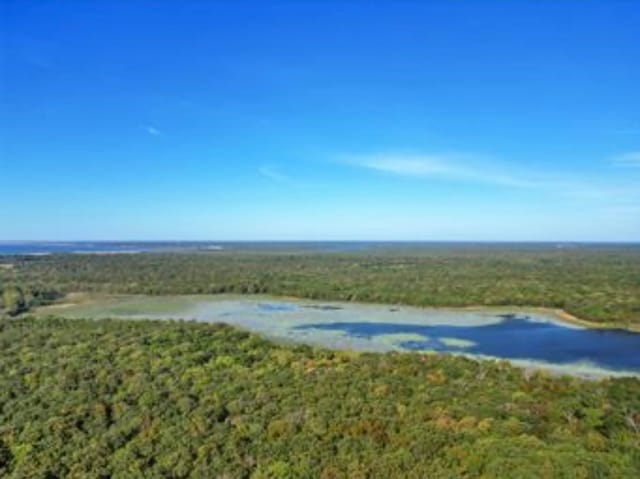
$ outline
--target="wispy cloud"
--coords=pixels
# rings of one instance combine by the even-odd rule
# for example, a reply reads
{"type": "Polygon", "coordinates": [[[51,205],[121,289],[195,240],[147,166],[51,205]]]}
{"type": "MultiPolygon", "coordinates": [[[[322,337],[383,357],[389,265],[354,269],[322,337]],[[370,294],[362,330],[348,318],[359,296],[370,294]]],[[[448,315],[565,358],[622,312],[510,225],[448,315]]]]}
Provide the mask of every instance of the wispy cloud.
{"type": "Polygon", "coordinates": [[[636,152],[631,152],[623,154],[613,157],[611,161],[615,165],[625,167],[633,167],[640,168],[640,151],[634,151],[636,152]]]}
{"type": "Polygon", "coordinates": [[[161,134],[161,132],[159,130],[152,126],[149,125],[145,127],[145,131],[149,134],[153,136],[160,136],[161,134]]]}
{"type": "Polygon", "coordinates": [[[454,153],[456,154],[431,154],[427,155],[407,154],[381,154],[345,157],[345,161],[349,164],[368,169],[406,177],[442,179],[459,181],[478,182],[515,187],[537,187],[537,182],[527,178],[502,170],[494,165],[486,158],[479,155],[454,153]]]}
{"type": "MultiPolygon", "coordinates": [[[[640,187],[628,181],[622,183],[604,179],[597,181],[577,178],[575,174],[530,171],[509,167],[489,157],[471,154],[417,154],[386,153],[369,155],[351,155],[341,157],[341,163],[387,174],[417,179],[444,180],[451,182],[476,183],[510,188],[529,189],[580,199],[624,201],[640,202],[640,187]]],[[[640,166],[640,154],[632,153],[619,158],[618,163],[628,166],[640,166]]]]}
{"type": "Polygon", "coordinates": [[[613,134],[620,135],[632,135],[630,136],[640,135],[640,128],[636,125],[628,125],[626,126],[620,127],[613,130],[612,131],[613,134]]]}
{"type": "Polygon", "coordinates": [[[351,163],[375,170],[406,176],[417,176],[421,177],[438,176],[467,176],[469,172],[468,169],[455,166],[446,161],[441,157],[437,156],[393,155],[377,155],[373,156],[357,157],[351,163]]]}
{"type": "Polygon", "coordinates": [[[266,166],[261,166],[258,170],[261,175],[273,181],[280,183],[292,183],[291,179],[287,175],[282,174],[270,167],[266,166]]]}

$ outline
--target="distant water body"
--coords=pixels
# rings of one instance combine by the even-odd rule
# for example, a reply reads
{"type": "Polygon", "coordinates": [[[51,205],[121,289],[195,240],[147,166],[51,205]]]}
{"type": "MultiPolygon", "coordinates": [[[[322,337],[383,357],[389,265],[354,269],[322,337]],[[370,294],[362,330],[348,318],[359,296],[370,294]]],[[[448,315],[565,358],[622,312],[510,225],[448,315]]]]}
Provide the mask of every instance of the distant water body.
{"type": "Polygon", "coordinates": [[[86,241],[70,242],[7,242],[0,242],[0,255],[36,255],[73,253],[84,254],[105,254],[155,252],[160,252],[210,250],[217,250],[221,248],[217,243],[201,242],[118,242],[106,241],[90,242],[86,241]]]}
{"type": "Polygon", "coordinates": [[[72,241],[66,242],[48,241],[0,241],[0,255],[36,255],[59,254],[106,254],[182,252],[243,251],[264,251],[338,253],[345,253],[363,251],[414,251],[443,248],[452,249],[478,248],[495,249],[584,249],[606,247],[640,248],[640,244],[586,243],[516,243],[494,242],[435,242],[373,241],[251,241],[244,242],[214,241],[72,241]]]}
{"type": "Polygon", "coordinates": [[[225,242],[203,241],[132,241],[128,242],[108,241],[37,242],[0,241],[0,255],[34,255],[75,253],[82,254],[95,254],[184,252],[200,252],[230,250],[235,251],[298,251],[321,252],[344,252],[368,250],[379,248],[391,248],[406,247],[412,243],[341,242],[225,242]]]}

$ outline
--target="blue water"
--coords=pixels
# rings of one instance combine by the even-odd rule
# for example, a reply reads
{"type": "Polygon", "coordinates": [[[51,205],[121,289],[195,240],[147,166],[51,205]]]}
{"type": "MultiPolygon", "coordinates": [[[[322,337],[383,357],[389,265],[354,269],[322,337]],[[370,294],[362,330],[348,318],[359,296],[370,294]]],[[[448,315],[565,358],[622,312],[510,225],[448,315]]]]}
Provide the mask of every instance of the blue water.
{"type": "Polygon", "coordinates": [[[131,241],[127,242],[115,241],[71,241],[67,242],[5,241],[0,241],[0,255],[29,255],[48,254],[81,253],[178,252],[231,250],[236,251],[288,251],[335,253],[383,249],[411,248],[414,243],[374,242],[284,242],[231,242],[199,241],[131,241]]]}
{"type": "Polygon", "coordinates": [[[625,370],[640,373],[640,334],[622,330],[605,330],[572,328],[549,322],[532,321],[528,316],[502,315],[503,321],[497,323],[473,326],[433,325],[363,322],[341,322],[310,324],[298,326],[297,330],[314,330],[339,331],[355,338],[372,339],[377,336],[393,334],[409,334],[423,336],[424,340],[412,340],[400,342],[400,347],[406,350],[425,350],[490,356],[499,358],[541,361],[557,364],[571,364],[584,361],[609,370],[625,370]],[[458,346],[440,338],[453,338],[470,342],[465,346],[458,346]]]}
{"type": "Polygon", "coordinates": [[[164,252],[232,250],[239,251],[288,251],[335,253],[343,253],[365,251],[416,251],[428,249],[515,249],[520,250],[524,249],[587,248],[597,248],[605,246],[609,248],[639,248],[639,244],[624,244],[568,243],[490,243],[468,242],[391,242],[355,241],[311,241],[303,242],[287,241],[277,242],[269,241],[247,242],[210,241],[43,241],[0,241],[0,255],[18,255],[74,253],[139,252],[164,252]]]}
{"type": "Polygon", "coordinates": [[[295,311],[298,307],[295,305],[287,303],[259,303],[258,308],[260,311],[270,313],[268,312],[289,311],[295,311]]]}
{"type": "Polygon", "coordinates": [[[80,241],[78,242],[0,242],[0,255],[28,255],[74,253],[120,253],[143,252],[164,252],[210,250],[220,249],[219,243],[201,242],[132,242],[98,241],[94,242],[80,241]]]}

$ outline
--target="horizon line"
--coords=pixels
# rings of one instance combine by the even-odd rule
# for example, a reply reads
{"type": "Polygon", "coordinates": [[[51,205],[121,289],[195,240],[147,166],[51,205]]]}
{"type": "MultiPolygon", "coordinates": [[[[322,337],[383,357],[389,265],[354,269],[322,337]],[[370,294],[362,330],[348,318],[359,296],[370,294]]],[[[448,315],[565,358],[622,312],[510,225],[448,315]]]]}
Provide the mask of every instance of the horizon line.
{"type": "Polygon", "coordinates": [[[222,240],[210,239],[24,239],[0,239],[0,244],[48,243],[56,244],[65,243],[474,243],[535,244],[640,244],[640,240],[532,240],[490,240],[484,239],[470,240],[448,239],[226,239],[222,240]]]}

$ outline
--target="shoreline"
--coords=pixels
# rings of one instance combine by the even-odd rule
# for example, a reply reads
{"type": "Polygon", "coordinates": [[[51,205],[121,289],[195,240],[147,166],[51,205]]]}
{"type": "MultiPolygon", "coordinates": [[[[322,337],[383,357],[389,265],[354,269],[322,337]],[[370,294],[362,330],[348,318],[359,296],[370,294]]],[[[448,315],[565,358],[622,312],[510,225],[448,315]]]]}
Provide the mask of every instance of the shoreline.
{"type": "Polygon", "coordinates": [[[632,332],[640,333],[640,325],[606,322],[598,322],[581,318],[560,308],[556,308],[537,306],[514,306],[502,305],[498,306],[478,305],[468,305],[470,306],[450,307],[435,307],[432,309],[442,309],[456,311],[461,311],[465,310],[470,311],[505,311],[517,309],[523,312],[542,313],[555,316],[562,322],[574,325],[582,326],[589,329],[614,330],[622,330],[632,332]]]}
{"type": "MultiPolygon", "coordinates": [[[[208,322],[222,322],[234,327],[258,334],[277,343],[302,343],[321,348],[335,350],[382,352],[395,351],[424,354],[445,354],[478,360],[506,361],[516,368],[530,371],[543,370],[555,375],[565,375],[590,379],[598,379],[606,377],[640,377],[638,371],[604,366],[581,359],[568,364],[554,363],[552,359],[522,359],[467,352],[464,348],[457,350],[406,349],[399,341],[398,334],[412,334],[392,331],[378,334],[375,340],[363,342],[355,336],[340,337],[321,332],[312,337],[303,334],[295,339],[289,334],[291,330],[302,324],[312,324],[318,319],[312,311],[310,320],[303,311],[301,317],[291,319],[285,316],[275,322],[252,317],[252,309],[242,307],[248,303],[265,304],[280,312],[280,302],[285,311],[287,306],[294,306],[294,312],[302,308],[343,310],[334,321],[359,321],[424,325],[456,325],[468,327],[499,323],[501,313],[529,317],[536,321],[547,322],[556,326],[586,331],[587,328],[597,329],[576,317],[559,309],[534,307],[478,306],[429,308],[376,303],[321,301],[289,296],[228,294],[208,295],[110,295],[91,293],[72,293],[53,306],[38,308],[34,315],[42,317],[50,315],[72,318],[100,319],[105,318],[123,319],[178,320],[208,322]],[[236,312],[232,319],[229,314],[209,317],[203,316],[201,308],[217,310],[217,303],[237,302],[230,308],[236,312]],[[468,314],[476,319],[470,322],[468,314]]],[[[404,337],[399,340],[408,341],[417,339],[404,337]]],[[[446,334],[441,340],[450,339],[446,334]]]]}
{"type": "Polygon", "coordinates": [[[489,312],[512,311],[516,309],[522,312],[541,313],[556,317],[560,322],[584,327],[589,329],[612,330],[622,330],[631,332],[640,333],[640,325],[605,322],[601,323],[581,318],[560,308],[542,307],[543,306],[501,305],[494,306],[488,305],[442,306],[423,306],[400,303],[387,303],[352,301],[345,301],[317,298],[313,298],[283,295],[265,294],[222,293],[216,294],[171,294],[161,295],[106,293],[85,292],[74,292],[66,294],[60,301],[35,308],[32,313],[39,313],[61,311],[74,306],[89,305],[103,300],[110,301],[126,298],[157,298],[164,297],[187,298],[199,298],[204,297],[221,298],[226,296],[239,298],[244,297],[250,298],[262,297],[277,300],[326,302],[326,303],[360,305],[365,306],[388,306],[394,308],[404,307],[428,310],[454,311],[484,311],[489,312]]]}

